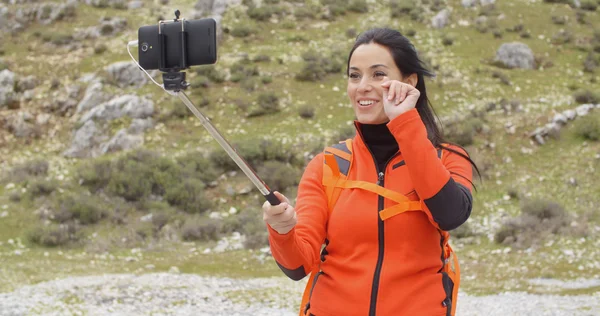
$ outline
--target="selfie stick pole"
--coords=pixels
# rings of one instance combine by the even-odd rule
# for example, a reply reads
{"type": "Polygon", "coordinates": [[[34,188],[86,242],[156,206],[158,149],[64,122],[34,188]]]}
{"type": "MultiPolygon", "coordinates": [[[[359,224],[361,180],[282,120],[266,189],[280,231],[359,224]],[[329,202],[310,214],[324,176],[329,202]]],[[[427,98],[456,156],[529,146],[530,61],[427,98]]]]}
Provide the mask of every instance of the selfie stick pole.
{"type": "Polygon", "coordinates": [[[248,164],[236,151],[228,142],[210,122],[196,107],[183,91],[176,91],[177,95],[194,115],[200,120],[202,124],[207,130],[245,174],[255,186],[256,186],[271,205],[276,205],[281,204],[279,200],[248,164]]]}
{"type": "Polygon", "coordinates": [[[187,52],[187,31],[185,28],[185,19],[180,19],[180,11],[176,9],[175,14],[176,18],[172,21],[159,21],[158,26],[158,43],[157,48],[159,52],[159,69],[163,74],[163,88],[167,91],[173,91],[183,102],[194,115],[200,120],[202,124],[233,160],[250,180],[259,190],[271,205],[276,205],[281,204],[279,200],[264,182],[241,156],[237,152],[201,112],[197,108],[183,91],[190,85],[186,81],[186,73],[181,71],[189,68],[187,52]],[[162,25],[169,23],[177,23],[178,21],[181,25],[181,30],[179,34],[179,40],[170,40],[168,41],[181,44],[180,50],[179,63],[177,66],[167,65],[166,50],[166,44],[167,40],[165,35],[162,31],[162,25]]]}

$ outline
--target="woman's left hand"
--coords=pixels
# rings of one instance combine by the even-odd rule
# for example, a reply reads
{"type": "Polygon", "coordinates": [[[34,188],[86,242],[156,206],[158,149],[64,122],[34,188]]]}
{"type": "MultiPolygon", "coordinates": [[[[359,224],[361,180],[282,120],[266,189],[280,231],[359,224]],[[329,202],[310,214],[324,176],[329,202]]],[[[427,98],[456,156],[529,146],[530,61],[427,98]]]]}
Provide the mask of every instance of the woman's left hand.
{"type": "Polygon", "coordinates": [[[390,80],[385,76],[381,85],[383,88],[383,100],[384,110],[390,121],[402,114],[416,107],[417,102],[420,96],[420,91],[411,85],[397,80],[390,80]]]}

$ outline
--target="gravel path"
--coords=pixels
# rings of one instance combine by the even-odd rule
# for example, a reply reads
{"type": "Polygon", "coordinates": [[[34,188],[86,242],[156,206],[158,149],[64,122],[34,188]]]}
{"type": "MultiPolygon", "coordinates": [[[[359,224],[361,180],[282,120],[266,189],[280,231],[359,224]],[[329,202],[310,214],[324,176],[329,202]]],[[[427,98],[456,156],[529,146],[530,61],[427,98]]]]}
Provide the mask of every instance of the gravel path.
{"type": "MultiPolygon", "coordinates": [[[[296,316],[296,306],[303,290],[303,282],[295,282],[282,278],[267,278],[247,280],[203,277],[196,275],[168,273],[138,275],[120,274],[67,278],[23,287],[13,292],[0,294],[0,315],[129,315],[203,315],[220,316],[253,315],[296,316]]],[[[481,315],[489,316],[502,315],[570,315],[583,316],[600,315],[600,292],[593,295],[570,296],[566,297],[553,295],[533,295],[522,293],[507,293],[489,296],[477,297],[461,293],[459,300],[458,316],[481,315]]]]}

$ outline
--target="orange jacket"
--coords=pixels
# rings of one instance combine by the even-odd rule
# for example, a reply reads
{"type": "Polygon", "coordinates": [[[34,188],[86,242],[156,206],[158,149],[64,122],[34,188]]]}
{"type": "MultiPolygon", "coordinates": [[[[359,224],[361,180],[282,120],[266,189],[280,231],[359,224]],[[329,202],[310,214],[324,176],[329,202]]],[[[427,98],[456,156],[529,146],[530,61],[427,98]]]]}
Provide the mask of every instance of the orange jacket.
{"type": "MultiPolygon", "coordinates": [[[[323,154],[316,156],[308,165],[299,184],[296,210],[298,223],[289,233],[281,235],[268,226],[272,254],[278,265],[291,278],[298,280],[307,275],[316,263],[321,262],[321,273],[316,277],[312,291],[307,315],[330,316],[449,315],[448,290],[444,288],[441,271],[443,264],[442,243],[443,237],[429,207],[435,207],[437,212],[453,212],[459,207],[471,207],[471,185],[472,171],[470,163],[462,157],[448,151],[443,152],[442,159],[438,158],[437,150],[428,139],[425,127],[416,109],[412,109],[389,122],[388,127],[398,143],[400,150],[388,163],[385,170],[378,171],[374,159],[360,136],[353,138],[353,161],[348,179],[374,182],[386,188],[403,194],[412,200],[422,200],[423,211],[408,211],[383,221],[377,212],[396,203],[371,192],[355,189],[347,189],[342,192],[328,221],[327,198],[322,184],[323,154]],[[326,247],[320,252],[324,242],[326,247]]],[[[459,147],[452,148],[463,152],[459,147]]]]}

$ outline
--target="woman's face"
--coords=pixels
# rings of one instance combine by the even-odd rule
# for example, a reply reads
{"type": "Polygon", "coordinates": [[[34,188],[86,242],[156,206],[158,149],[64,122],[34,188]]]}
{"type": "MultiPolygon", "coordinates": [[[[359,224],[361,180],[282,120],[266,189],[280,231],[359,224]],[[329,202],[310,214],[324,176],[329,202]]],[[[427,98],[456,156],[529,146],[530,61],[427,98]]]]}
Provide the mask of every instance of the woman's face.
{"type": "Polygon", "coordinates": [[[347,93],[354,109],[357,120],[361,123],[366,124],[380,124],[390,121],[384,111],[383,102],[383,89],[381,85],[385,76],[390,80],[402,80],[402,76],[399,69],[396,65],[390,52],[387,47],[374,43],[369,43],[357,47],[350,58],[348,78],[347,93]]]}

